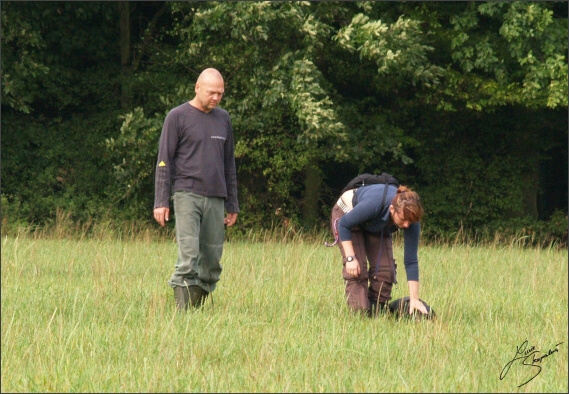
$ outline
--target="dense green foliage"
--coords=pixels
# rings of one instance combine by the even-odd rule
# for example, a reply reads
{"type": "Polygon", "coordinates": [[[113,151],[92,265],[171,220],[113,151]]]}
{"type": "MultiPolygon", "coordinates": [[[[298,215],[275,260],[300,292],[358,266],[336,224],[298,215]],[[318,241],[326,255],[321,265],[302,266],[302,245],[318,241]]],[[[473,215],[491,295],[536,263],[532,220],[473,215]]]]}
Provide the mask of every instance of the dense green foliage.
{"type": "Polygon", "coordinates": [[[567,240],[567,2],[2,2],[2,230],[19,225],[50,223],[62,210],[79,222],[118,220],[148,222],[152,221],[154,167],[162,121],[169,109],[193,97],[193,84],[203,67],[217,67],[226,79],[226,93],[221,106],[231,113],[235,133],[241,212],[238,223],[241,231],[278,225],[326,228],[329,211],[343,185],[358,172],[388,171],[421,194],[427,213],[423,226],[427,235],[451,234],[458,231],[482,233],[496,229],[537,232],[567,240]]]}

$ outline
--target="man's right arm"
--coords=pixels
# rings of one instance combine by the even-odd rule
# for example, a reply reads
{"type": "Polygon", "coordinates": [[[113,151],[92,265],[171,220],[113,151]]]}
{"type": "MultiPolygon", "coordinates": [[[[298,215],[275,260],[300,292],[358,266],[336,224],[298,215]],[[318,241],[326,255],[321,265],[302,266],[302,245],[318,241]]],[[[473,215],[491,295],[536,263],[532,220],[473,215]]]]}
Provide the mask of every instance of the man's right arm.
{"type": "Polygon", "coordinates": [[[161,159],[159,154],[159,160],[156,167],[155,172],[155,197],[154,208],[159,208],[164,207],[169,208],[170,190],[171,177],[170,170],[170,163],[163,159],[161,159]]]}
{"type": "Polygon", "coordinates": [[[169,216],[171,181],[172,167],[173,157],[176,150],[177,138],[177,134],[175,130],[175,121],[170,112],[166,117],[160,138],[158,156],[155,172],[155,190],[154,217],[161,226],[165,226],[165,222],[169,220],[169,216]]]}

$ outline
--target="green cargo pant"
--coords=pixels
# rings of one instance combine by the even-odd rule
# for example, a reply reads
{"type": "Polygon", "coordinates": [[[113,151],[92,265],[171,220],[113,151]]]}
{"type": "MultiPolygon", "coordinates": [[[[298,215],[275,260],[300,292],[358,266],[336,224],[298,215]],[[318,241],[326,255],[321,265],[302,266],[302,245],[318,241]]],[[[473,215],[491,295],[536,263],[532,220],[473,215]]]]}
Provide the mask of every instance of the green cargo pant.
{"type": "Polygon", "coordinates": [[[220,278],[222,267],[220,263],[225,235],[224,216],[224,205],[225,199],[220,197],[205,197],[189,192],[179,191],[174,193],[174,208],[176,231],[176,238],[178,246],[178,257],[175,267],[175,271],[168,283],[171,287],[198,285],[208,292],[213,291],[220,278]]]}

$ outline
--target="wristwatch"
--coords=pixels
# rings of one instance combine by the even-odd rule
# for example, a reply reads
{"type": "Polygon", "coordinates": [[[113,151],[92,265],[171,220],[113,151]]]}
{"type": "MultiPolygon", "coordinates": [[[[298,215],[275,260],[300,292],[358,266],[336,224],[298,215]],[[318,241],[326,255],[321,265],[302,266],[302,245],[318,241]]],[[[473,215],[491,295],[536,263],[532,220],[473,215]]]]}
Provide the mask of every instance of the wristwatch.
{"type": "Polygon", "coordinates": [[[354,257],[352,256],[347,256],[346,258],[346,262],[352,262],[354,259],[354,257]]]}

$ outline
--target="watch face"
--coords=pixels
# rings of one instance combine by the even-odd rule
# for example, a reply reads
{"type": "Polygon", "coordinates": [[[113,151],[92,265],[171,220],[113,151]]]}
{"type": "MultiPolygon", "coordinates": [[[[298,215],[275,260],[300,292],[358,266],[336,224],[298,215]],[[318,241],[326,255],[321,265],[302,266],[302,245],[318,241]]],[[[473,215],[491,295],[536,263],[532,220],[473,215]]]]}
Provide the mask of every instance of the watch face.
{"type": "Polygon", "coordinates": [[[353,257],[351,256],[350,256],[346,258],[347,262],[349,262],[353,261],[353,257]]]}

